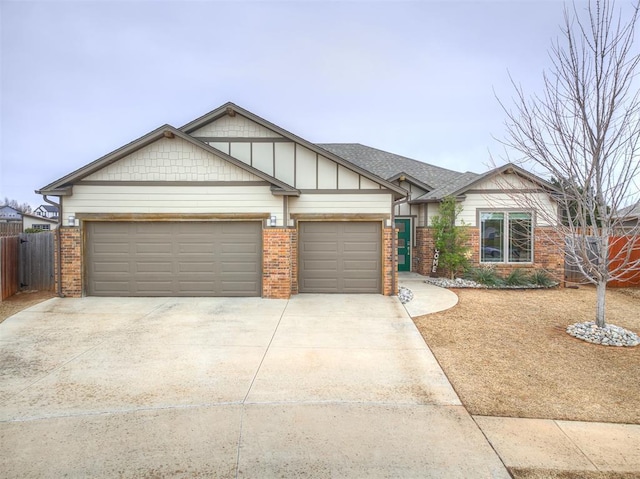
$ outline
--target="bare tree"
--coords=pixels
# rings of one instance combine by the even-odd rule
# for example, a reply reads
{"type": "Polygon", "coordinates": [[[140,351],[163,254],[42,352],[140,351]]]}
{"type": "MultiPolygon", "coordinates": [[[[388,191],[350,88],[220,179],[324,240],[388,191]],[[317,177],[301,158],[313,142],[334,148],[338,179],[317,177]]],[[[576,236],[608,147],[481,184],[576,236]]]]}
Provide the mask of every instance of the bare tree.
{"type": "Polygon", "coordinates": [[[521,87],[512,80],[515,90],[514,107],[508,108],[501,104],[507,115],[507,138],[503,143],[520,155],[513,163],[522,163],[539,176],[554,179],[557,190],[555,194],[562,218],[543,204],[532,204],[542,197],[538,195],[520,195],[521,199],[536,209],[538,219],[553,225],[558,247],[565,248],[566,261],[577,268],[597,290],[595,323],[601,328],[605,327],[605,303],[607,283],[635,271],[640,275],[640,261],[634,252],[640,250],[640,227],[637,221],[634,226],[625,215],[630,205],[638,204],[640,180],[640,101],[637,78],[640,56],[633,51],[634,34],[639,12],[639,3],[632,5],[630,14],[617,11],[613,1],[590,0],[585,9],[575,6],[565,9],[562,36],[553,43],[550,52],[551,68],[543,74],[544,86],[541,94],[527,96],[521,87]],[[627,225],[627,238],[618,237],[623,225],[627,225]]]}

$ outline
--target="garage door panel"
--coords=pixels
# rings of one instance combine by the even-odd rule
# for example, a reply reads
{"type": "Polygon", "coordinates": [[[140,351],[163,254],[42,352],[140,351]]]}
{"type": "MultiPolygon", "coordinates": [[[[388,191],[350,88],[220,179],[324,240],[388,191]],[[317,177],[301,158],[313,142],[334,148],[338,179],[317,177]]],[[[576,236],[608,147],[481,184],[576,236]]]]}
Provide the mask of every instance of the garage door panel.
{"type": "Polygon", "coordinates": [[[373,261],[344,261],[344,273],[357,273],[364,277],[373,272],[377,272],[378,268],[379,262],[373,261]]]}
{"type": "Polygon", "coordinates": [[[87,241],[87,291],[88,295],[118,296],[261,296],[261,267],[262,243],[260,222],[144,222],[88,223],[86,225],[87,241]]]}
{"type": "Polygon", "coordinates": [[[258,273],[258,265],[252,262],[222,262],[221,265],[221,272],[230,273],[236,273],[238,276],[242,273],[247,273],[251,274],[258,273]]]}
{"type": "Polygon", "coordinates": [[[299,261],[299,292],[336,293],[381,293],[381,256],[381,224],[377,222],[300,222],[299,261]]]}

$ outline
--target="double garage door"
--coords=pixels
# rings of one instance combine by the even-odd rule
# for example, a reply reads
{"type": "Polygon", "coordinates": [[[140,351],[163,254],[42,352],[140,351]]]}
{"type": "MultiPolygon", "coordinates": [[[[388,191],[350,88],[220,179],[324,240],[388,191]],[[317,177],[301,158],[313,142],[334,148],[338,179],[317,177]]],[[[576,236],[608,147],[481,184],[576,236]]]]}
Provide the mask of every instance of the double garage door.
{"type": "Polygon", "coordinates": [[[87,294],[94,296],[261,296],[261,277],[262,239],[260,222],[88,222],[86,228],[87,294]]]}
{"type": "MultiPolygon", "coordinates": [[[[260,296],[262,292],[262,224],[256,222],[86,222],[86,282],[87,294],[93,296],[260,296]]],[[[304,293],[381,293],[381,224],[374,222],[300,222],[299,227],[299,292],[304,293]]]]}

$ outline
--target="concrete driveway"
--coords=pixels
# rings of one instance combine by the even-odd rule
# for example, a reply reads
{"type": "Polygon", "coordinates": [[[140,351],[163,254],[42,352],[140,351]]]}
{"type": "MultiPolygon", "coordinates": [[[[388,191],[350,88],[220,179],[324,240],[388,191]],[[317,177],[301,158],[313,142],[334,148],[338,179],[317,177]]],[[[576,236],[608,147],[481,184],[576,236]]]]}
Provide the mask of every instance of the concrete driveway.
{"type": "Polygon", "coordinates": [[[289,300],[210,298],[107,298],[53,299],[22,312],[0,324],[0,412],[1,474],[5,477],[383,477],[509,478],[504,466],[464,408],[398,299],[375,295],[299,295],[289,300]]]}

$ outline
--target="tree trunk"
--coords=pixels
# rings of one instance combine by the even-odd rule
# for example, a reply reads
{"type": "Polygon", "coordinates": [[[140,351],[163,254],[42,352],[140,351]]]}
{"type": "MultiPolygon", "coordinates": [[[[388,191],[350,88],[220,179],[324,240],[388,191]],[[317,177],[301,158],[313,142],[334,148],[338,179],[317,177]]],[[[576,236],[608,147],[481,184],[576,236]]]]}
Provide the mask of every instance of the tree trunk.
{"type": "Polygon", "coordinates": [[[602,328],[605,326],[605,314],[606,294],[606,290],[607,284],[606,280],[599,280],[596,287],[597,296],[596,307],[596,325],[602,328]]]}

